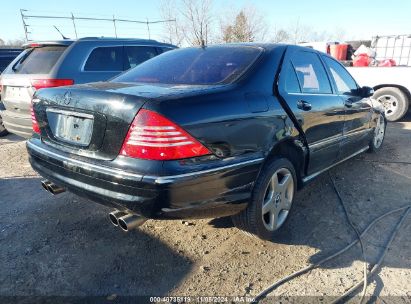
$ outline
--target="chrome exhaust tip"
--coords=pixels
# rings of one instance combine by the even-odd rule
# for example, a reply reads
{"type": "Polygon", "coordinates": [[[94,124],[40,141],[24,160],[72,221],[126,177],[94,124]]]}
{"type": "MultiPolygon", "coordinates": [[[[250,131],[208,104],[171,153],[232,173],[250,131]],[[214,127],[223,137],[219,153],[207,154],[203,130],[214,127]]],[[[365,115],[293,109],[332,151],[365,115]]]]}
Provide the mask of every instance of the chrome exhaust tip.
{"type": "Polygon", "coordinates": [[[57,195],[66,191],[65,189],[59,186],[52,183],[48,186],[50,192],[54,195],[57,195]]]}
{"type": "Polygon", "coordinates": [[[127,212],[122,211],[118,210],[112,211],[114,212],[109,213],[109,218],[112,224],[117,227],[119,224],[118,219],[123,216],[127,215],[127,212]]]}
{"type": "Polygon", "coordinates": [[[126,215],[119,218],[118,219],[118,224],[123,231],[127,231],[126,232],[136,228],[144,224],[147,220],[147,219],[139,215],[133,214],[126,214],[126,215]]]}
{"type": "Polygon", "coordinates": [[[50,192],[49,187],[49,186],[51,183],[51,182],[47,180],[43,180],[42,179],[41,184],[44,190],[47,190],[45,191],[50,192]]]}
{"type": "Polygon", "coordinates": [[[52,194],[55,195],[62,193],[66,191],[65,189],[47,180],[42,180],[41,183],[42,187],[47,191],[52,194]]]}

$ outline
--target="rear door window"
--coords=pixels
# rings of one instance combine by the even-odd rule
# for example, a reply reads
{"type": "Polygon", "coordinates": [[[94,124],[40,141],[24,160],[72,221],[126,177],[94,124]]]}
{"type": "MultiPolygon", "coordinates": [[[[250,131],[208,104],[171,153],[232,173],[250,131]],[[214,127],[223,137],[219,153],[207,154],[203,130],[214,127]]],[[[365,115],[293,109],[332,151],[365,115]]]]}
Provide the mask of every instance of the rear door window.
{"type": "Polygon", "coordinates": [[[286,93],[301,93],[299,82],[297,77],[296,72],[291,62],[289,62],[284,64],[284,68],[282,69],[280,77],[280,81],[281,85],[286,93]]]}
{"type": "Polygon", "coordinates": [[[66,50],[67,46],[45,46],[43,47],[39,47],[26,49],[23,54],[19,57],[19,60],[6,70],[4,74],[48,74],[54,66],[65,50],[66,50]]]}
{"type": "Polygon", "coordinates": [[[157,51],[155,47],[139,46],[126,46],[124,47],[125,53],[125,57],[124,70],[135,67],[141,63],[158,55],[157,51]]]}
{"type": "Polygon", "coordinates": [[[320,60],[317,54],[309,52],[301,51],[292,57],[292,62],[295,68],[298,80],[303,93],[320,94],[331,94],[332,92],[331,86],[327,75],[323,65],[320,60]]]}
{"type": "Polygon", "coordinates": [[[338,94],[349,95],[355,95],[358,91],[358,87],[354,79],[344,67],[339,63],[329,57],[323,56],[324,61],[328,66],[337,88],[338,94]]]}
{"type": "Polygon", "coordinates": [[[89,56],[84,67],[85,71],[123,71],[123,46],[116,46],[114,47],[98,47],[93,50],[89,56]]]}

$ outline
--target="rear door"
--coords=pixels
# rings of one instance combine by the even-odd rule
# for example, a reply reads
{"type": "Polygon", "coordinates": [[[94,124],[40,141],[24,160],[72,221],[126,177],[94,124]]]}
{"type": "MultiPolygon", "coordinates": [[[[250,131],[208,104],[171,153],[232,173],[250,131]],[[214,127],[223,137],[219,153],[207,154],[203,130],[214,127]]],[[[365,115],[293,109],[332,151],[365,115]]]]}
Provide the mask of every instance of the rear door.
{"type": "Polygon", "coordinates": [[[337,160],[344,124],[344,104],[341,98],[334,93],[329,79],[324,66],[317,52],[299,48],[289,47],[285,56],[279,82],[280,93],[284,98],[296,117],[301,127],[305,134],[309,147],[310,155],[310,159],[308,167],[308,175],[321,170],[331,165],[337,160]]]}
{"type": "Polygon", "coordinates": [[[331,76],[335,90],[343,101],[345,106],[345,121],[343,131],[343,139],[341,143],[341,149],[340,158],[345,158],[357,152],[361,149],[367,147],[369,143],[370,123],[372,112],[372,106],[369,98],[364,98],[360,96],[360,91],[358,86],[354,79],[342,65],[334,59],[327,56],[323,56],[323,59],[331,76]]]}

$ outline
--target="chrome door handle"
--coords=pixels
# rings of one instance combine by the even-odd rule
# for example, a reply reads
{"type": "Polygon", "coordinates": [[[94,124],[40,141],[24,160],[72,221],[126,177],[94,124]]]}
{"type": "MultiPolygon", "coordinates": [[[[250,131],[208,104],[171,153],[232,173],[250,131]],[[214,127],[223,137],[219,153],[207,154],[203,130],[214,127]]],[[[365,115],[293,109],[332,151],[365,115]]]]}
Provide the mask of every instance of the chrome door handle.
{"type": "Polygon", "coordinates": [[[311,104],[305,101],[301,100],[297,102],[297,108],[302,109],[300,110],[308,111],[312,109],[312,108],[311,104]]]}
{"type": "Polygon", "coordinates": [[[351,108],[353,104],[351,101],[347,100],[346,99],[344,103],[347,108],[351,108]]]}

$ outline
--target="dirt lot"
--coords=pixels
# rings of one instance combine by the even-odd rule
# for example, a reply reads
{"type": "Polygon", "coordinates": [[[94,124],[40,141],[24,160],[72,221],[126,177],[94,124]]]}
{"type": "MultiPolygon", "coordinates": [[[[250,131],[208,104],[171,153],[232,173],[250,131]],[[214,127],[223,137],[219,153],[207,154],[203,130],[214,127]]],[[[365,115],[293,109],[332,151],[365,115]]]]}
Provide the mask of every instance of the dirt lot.
{"type": "MultiPolygon", "coordinates": [[[[179,221],[148,221],[139,230],[124,233],[110,224],[107,215],[110,210],[97,204],[85,201],[68,193],[53,197],[41,189],[39,177],[28,164],[25,143],[15,136],[8,136],[0,141],[0,296],[108,296],[113,299],[117,296],[133,295],[238,296],[255,295],[272,282],[336,251],[355,239],[355,235],[347,224],[327,174],[322,176],[298,193],[292,216],[283,229],[278,243],[271,243],[248,237],[233,227],[229,219],[199,220],[186,223],[179,221]]],[[[377,154],[363,154],[331,170],[355,224],[362,230],[376,217],[388,211],[411,203],[411,165],[397,162],[411,162],[411,117],[402,122],[390,124],[383,150],[377,154]]],[[[341,257],[275,290],[271,295],[292,296],[338,296],[362,277],[362,260],[360,250],[358,245],[341,257]]],[[[368,295],[374,295],[388,303],[395,299],[400,303],[411,301],[411,216],[409,216],[394,241],[379,272],[373,279],[368,289],[368,295]]],[[[401,213],[397,213],[381,221],[366,237],[367,260],[375,263],[401,213]]],[[[305,301],[309,298],[294,298],[305,301]]]]}

